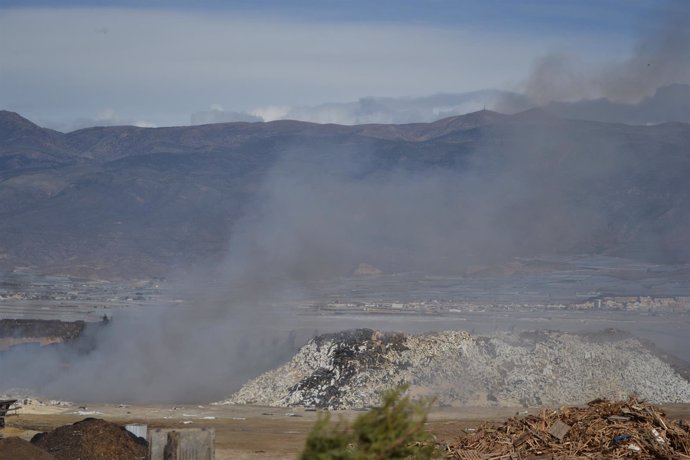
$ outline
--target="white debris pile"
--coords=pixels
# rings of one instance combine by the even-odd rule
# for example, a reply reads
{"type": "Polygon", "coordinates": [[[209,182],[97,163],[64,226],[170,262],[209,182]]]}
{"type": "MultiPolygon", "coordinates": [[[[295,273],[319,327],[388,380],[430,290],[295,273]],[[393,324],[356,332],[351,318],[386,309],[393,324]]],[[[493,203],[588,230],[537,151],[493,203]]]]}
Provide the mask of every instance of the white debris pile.
{"type": "Polygon", "coordinates": [[[50,399],[52,400],[40,399],[34,393],[28,390],[20,389],[11,389],[0,393],[0,400],[16,399],[15,407],[19,408],[32,406],[37,407],[60,407],[65,408],[73,406],[72,402],[50,399]]]}
{"type": "Polygon", "coordinates": [[[290,362],[249,382],[222,404],[253,404],[275,406],[301,405],[332,409],[361,408],[378,404],[381,391],[397,385],[409,384],[412,395],[432,395],[443,405],[502,406],[530,406],[584,403],[595,398],[622,399],[631,394],[655,403],[690,402],[690,383],[640,341],[621,332],[608,330],[596,335],[583,335],[546,331],[488,337],[472,337],[466,332],[450,331],[417,335],[358,329],[316,337],[304,346],[290,362]]]}

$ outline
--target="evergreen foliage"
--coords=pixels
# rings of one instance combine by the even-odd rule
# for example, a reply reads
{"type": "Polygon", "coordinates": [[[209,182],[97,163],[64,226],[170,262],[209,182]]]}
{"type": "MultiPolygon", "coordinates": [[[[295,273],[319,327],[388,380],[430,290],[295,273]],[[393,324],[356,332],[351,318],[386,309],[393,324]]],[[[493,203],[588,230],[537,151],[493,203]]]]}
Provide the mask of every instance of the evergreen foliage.
{"type": "Polygon", "coordinates": [[[414,402],[407,396],[402,396],[408,387],[401,387],[384,393],[381,405],[360,416],[349,426],[343,422],[332,424],[328,415],[319,418],[308,437],[300,460],[376,460],[399,459],[418,459],[423,460],[435,458],[439,455],[431,435],[424,427],[431,401],[414,402]]]}

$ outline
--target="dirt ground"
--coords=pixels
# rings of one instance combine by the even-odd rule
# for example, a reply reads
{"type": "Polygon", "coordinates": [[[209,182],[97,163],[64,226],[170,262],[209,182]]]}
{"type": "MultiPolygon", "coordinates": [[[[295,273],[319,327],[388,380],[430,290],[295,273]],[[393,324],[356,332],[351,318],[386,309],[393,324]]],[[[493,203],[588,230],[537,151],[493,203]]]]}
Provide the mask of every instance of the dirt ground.
{"type": "MultiPolygon", "coordinates": [[[[17,415],[6,418],[7,427],[0,432],[4,437],[17,436],[28,440],[36,433],[91,417],[101,418],[121,424],[132,423],[146,423],[150,428],[167,427],[213,427],[216,433],[216,456],[217,460],[236,459],[295,459],[302,448],[305,438],[320,413],[298,408],[283,408],[252,406],[215,406],[209,405],[147,406],[99,405],[60,407],[32,405],[20,409],[17,415]]],[[[428,425],[439,441],[451,441],[465,428],[474,427],[484,421],[501,421],[523,410],[518,408],[436,408],[431,411],[428,425]]],[[[661,406],[670,418],[690,420],[690,404],[661,406]]],[[[338,411],[331,414],[334,421],[339,418],[352,419],[362,412],[356,411],[338,411]]],[[[529,413],[536,413],[539,409],[531,409],[529,413]]]]}

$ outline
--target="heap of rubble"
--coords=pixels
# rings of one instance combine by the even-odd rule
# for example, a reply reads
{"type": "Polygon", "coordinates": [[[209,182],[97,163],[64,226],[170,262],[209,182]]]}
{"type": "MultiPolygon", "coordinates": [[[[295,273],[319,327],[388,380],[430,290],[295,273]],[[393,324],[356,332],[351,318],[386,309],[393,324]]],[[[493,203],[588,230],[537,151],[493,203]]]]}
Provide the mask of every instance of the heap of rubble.
{"type": "Polygon", "coordinates": [[[146,460],[148,453],[148,446],[146,440],[137,437],[121,426],[101,419],[88,418],[73,424],[59,427],[49,432],[36,434],[32,439],[31,443],[51,454],[58,460],[92,459],[97,460],[146,460]]]}
{"type": "Polygon", "coordinates": [[[16,399],[15,407],[19,409],[25,407],[36,406],[63,407],[67,408],[75,405],[71,402],[52,399],[50,400],[39,398],[34,391],[25,389],[9,389],[4,391],[0,392],[0,399],[16,399]]]}
{"type": "Polygon", "coordinates": [[[488,423],[460,437],[456,442],[446,446],[447,458],[465,460],[487,459],[525,459],[529,458],[556,459],[622,458],[653,459],[690,458],[690,427],[687,422],[666,420],[664,413],[657,408],[633,398],[614,402],[600,399],[592,401],[585,407],[562,407],[558,410],[544,410],[537,415],[532,415],[522,418],[511,418],[498,427],[488,423]]]}
{"type": "Polygon", "coordinates": [[[506,406],[533,406],[583,403],[597,397],[621,399],[633,394],[655,403],[690,402],[690,383],[642,342],[619,331],[608,331],[592,336],[545,331],[490,337],[471,337],[467,332],[453,331],[416,335],[359,329],[340,333],[319,336],[307,343],[290,362],[249,382],[222,404],[253,404],[275,406],[299,405],[330,409],[365,408],[377,404],[381,393],[386,389],[408,383],[412,395],[433,395],[441,405],[506,406]]]}

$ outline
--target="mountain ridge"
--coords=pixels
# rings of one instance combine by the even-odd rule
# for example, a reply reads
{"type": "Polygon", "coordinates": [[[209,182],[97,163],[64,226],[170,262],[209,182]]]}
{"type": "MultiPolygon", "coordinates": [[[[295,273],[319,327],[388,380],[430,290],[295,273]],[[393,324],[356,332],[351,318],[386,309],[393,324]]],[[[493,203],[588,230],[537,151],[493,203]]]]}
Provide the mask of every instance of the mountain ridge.
{"type": "Polygon", "coordinates": [[[175,268],[220,262],[234,251],[266,251],[253,246],[259,240],[287,258],[288,271],[303,274],[305,267],[319,267],[322,273],[351,273],[363,260],[388,272],[415,268],[425,270],[459,270],[459,265],[537,253],[603,253],[670,263],[690,263],[690,154],[690,125],[681,123],[641,126],[566,119],[539,108],[510,116],[486,110],[427,123],[347,125],[326,125],[286,120],[264,123],[241,122],[166,128],[113,127],[89,128],[65,134],[40,128],[17,114],[1,113],[0,131],[0,271],[28,267],[39,271],[97,276],[163,276],[175,268]],[[285,228],[280,239],[271,232],[273,228],[285,228]],[[19,126],[20,136],[5,125],[19,126]]]}

